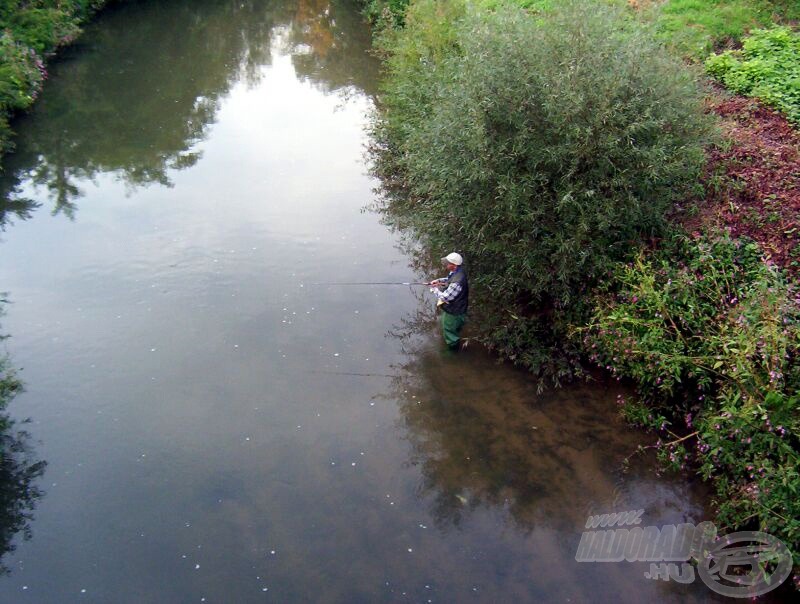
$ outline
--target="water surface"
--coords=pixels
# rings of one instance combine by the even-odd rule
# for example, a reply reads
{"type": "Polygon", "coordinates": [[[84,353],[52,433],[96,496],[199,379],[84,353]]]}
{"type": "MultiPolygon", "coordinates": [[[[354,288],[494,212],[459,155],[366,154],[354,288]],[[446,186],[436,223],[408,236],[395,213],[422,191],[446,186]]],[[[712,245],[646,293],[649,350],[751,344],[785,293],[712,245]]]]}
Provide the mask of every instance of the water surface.
{"type": "Polygon", "coordinates": [[[587,514],[646,508],[646,524],[703,520],[702,497],[681,479],[658,477],[642,468],[625,475],[618,468],[644,437],[625,428],[614,414],[617,390],[596,384],[537,395],[535,382],[473,348],[456,356],[443,354],[425,292],[406,287],[331,286],[328,282],[407,281],[414,277],[397,238],[367,211],[374,189],[363,162],[364,126],[375,94],[378,65],[367,52],[370,34],[353,5],[342,1],[129,1],[106,11],[56,65],[36,110],[16,123],[18,152],[5,161],[0,287],[12,302],[1,326],[27,389],[11,405],[15,418],[31,417],[32,459],[48,462],[29,522],[30,540],[20,529],[1,561],[9,573],[0,579],[1,602],[619,602],[708,600],[712,594],[703,586],[646,581],[642,564],[579,564],[573,559],[587,514]]]}

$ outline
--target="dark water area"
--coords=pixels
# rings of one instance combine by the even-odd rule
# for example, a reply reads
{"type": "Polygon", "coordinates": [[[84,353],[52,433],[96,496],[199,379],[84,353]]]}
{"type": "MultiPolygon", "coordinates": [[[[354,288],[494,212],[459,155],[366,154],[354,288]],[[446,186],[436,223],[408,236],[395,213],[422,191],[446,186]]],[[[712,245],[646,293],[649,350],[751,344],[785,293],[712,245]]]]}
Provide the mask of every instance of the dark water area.
{"type": "Polygon", "coordinates": [[[647,437],[628,428],[616,417],[617,388],[593,383],[537,394],[535,381],[473,347],[451,356],[439,342],[432,301],[410,286],[326,286],[330,282],[414,280],[399,237],[363,208],[373,202],[373,187],[364,162],[365,128],[376,90],[379,66],[368,53],[370,34],[354,5],[343,1],[145,0],[114,5],[54,66],[38,106],[16,122],[18,152],[8,157],[0,187],[0,288],[10,300],[1,330],[13,336],[3,343],[27,388],[9,407],[16,421],[29,417],[26,461],[0,476],[5,483],[0,602],[679,602],[722,601],[704,585],[647,580],[647,563],[577,563],[574,558],[588,514],[641,509],[647,525],[706,520],[705,493],[682,477],[659,477],[643,462],[622,473],[621,464],[647,437]]]}

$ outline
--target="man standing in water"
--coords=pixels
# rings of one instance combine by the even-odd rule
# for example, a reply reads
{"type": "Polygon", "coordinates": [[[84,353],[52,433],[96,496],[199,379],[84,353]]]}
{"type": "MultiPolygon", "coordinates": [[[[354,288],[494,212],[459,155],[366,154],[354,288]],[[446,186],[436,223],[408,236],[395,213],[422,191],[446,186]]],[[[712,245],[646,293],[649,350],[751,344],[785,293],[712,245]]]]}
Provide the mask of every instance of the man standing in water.
{"type": "Polygon", "coordinates": [[[453,252],[442,258],[449,272],[448,276],[433,280],[428,284],[432,286],[431,290],[438,298],[437,306],[441,307],[441,322],[444,340],[450,350],[458,350],[460,340],[460,333],[466,320],[468,305],[469,288],[467,276],[463,266],[463,259],[460,254],[453,252]]]}

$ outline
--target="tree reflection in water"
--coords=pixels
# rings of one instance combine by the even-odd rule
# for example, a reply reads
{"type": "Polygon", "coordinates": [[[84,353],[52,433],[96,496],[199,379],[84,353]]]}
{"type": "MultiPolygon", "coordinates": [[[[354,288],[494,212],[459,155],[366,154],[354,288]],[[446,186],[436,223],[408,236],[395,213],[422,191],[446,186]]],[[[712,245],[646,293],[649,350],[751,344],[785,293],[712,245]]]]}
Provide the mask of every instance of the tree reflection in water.
{"type": "Polygon", "coordinates": [[[27,220],[32,216],[34,211],[42,205],[31,200],[22,198],[8,199],[4,197],[0,197],[0,231],[5,230],[7,226],[13,224],[15,220],[27,220]]]}
{"type": "Polygon", "coordinates": [[[8,574],[9,570],[3,559],[7,553],[15,551],[14,539],[19,533],[25,541],[31,537],[30,523],[33,519],[33,512],[42,492],[35,482],[43,475],[46,465],[46,461],[36,460],[30,446],[28,433],[23,430],[17,430],[13,424],[0,431],[0,574],[8,574]]]}
{"type": "Polygon", "coordinates": [[[296,73],[327,92],[348,89],[372,97],[376,94],[379,77],[379,64],[371,54],[371,32],[364,24],[359,4],[351,0],[299,0],[289,28],[288,47],[296,73]]]}
{"type": "Polygon", "coordinates": [[[18,428],[16,424],[4,411],[6,406],[20,389],[21,385],[14,376],[10,368],[6,357],[0,357],[0,574],[8,574],[10,570],[4,561],[6,554],[15,550],[14,542],[19,534],[25,541],[31,537],[31,524],[36,503],[43,494],[35,482],[45,473],[46,461],[36,460],[30,444],[30,435],[24,430],[18,428]]]}
{"type": "Polygon", "coordinates": [[[204,140],[224,98],[238,81],[257,84],[264,66],[270,64],[275,46],[290,54],[297,74],[327,92],[351,88],[371,95],[376,78],[377,62],[369,55],[370,35],[353,0],[313,0],[264,2],[257,0],[179,0],[167,3],[159,2],[123,4],[113,7],[55,64],[52,77],[31,114],[17,121],[16,151],[5,157],[4,173],[0,179],[0,198],[9,212],[12,204],[27,204],[27,214],[37,205],[25,199],[32,187],[43,190],[54,203],[52,213],[73,217],[81,194],[80,182],[92,181],[102,174],[112,174],[131,188],[152,184],[171,186],[170,172],[192,167],[202,157],[197,145],[204,140]],[[141,26],[127,27],[131,10],[151,13],[136,20],[141,26]]]}

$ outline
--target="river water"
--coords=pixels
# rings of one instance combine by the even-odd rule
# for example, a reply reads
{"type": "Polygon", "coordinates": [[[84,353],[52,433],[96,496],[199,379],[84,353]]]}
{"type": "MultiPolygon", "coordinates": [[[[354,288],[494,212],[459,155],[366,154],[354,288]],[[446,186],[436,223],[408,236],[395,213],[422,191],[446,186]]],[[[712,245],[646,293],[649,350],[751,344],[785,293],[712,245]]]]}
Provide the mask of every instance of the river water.
{"type": "Polygon", "coordinates": [[[0,287],[11,302],[1,323],[7,349],[27,388],[9,408],[30,434],[14,476],[24,476],[5,509],[0,602],[576,602],[707,601],[714,595],[700,581],[687,585],[644,579],[648,564],[580,564],[574,559],[587,514],[642,509],[646,525],[704,520],[704,497],[683,478],[658,477],[644,464],[623,475],[619,465],[645,437],[626,428],[615,415],[616,389],[594,383],[537,395],[534,381],[472,347],[454,357],[443,352],[424,288],[329,285],[337,282],[408,281],[415,278],[399,238],[368,211],[375,184],[366,175],[364,126],[375,95],[379,67],[367,51],[371,36],[354,6],[343,1],[145,0],[125,2],[105,11],[55,65],[36,110],[16,122],[18,151],[5,161],[0,287]]]}

